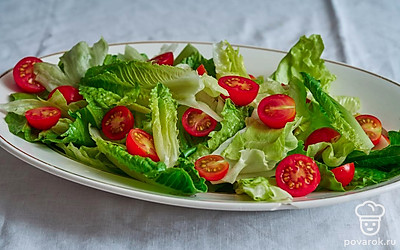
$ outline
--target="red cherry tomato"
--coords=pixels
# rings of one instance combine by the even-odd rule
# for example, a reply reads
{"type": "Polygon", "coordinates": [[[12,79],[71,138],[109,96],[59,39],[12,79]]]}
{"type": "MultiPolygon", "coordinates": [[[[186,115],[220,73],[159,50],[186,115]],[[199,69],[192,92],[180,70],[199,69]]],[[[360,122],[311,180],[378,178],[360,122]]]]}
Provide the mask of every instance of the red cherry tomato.
{"type": "Polygon", "coordinates": [[[204,178],[209,181],[217,181],[225,177],[229,169],[229,164],[222,156],[216,155],[208,155],[198,159],[195,163],[195,169],[198,170],[200,176],[204,178]]]}
{"type": "Polygon", "coordinates": [[[208,74],[207,73],[207,72],[203,64],[201,64],[197,69],[198,75],[208,74]]]}
{"type": "Polygon", "coordinates": [[[61,116],[61,112],[58,108],[52,107],[39,107],[41,108],[37,108],[31,109],[25,112],[25,116],[28,122],[28,124],[34,128],[41,130],[45,130],[49,129],[55,125],[56,125],[59,120],[61,116]]]}
{"type": "Polygon", "coordinates": [[[283,159],[278,165],[276,171],[276,179],[277,185],[281,188],[286,191],[294,197],[304,196],[314,191],[317,187],[320,182],[320,173],[317,165],[313,159],[304,155],[298,154],[293,154],[283,159]]]}
{"type": "Polygon", "coordinates": [[[192,108],[188,108],[183,115],[182,120],[182,124],[185,130],[191,135],[196,137],[200,137],[207,136],[210,132],[214,130],[217,124],[217,121],[202,111],[197,109],[192,108]]]}
{"type": "Polygon", "coordinates": [[[237,76],[224,76],[218,79],[218,84],[227,90],[229,94],[229,98],[238,106],[245,106],[249,104],[254,100],[258,93],[259,85],[250,79],[248,78],[237,76]]]}
{"type": "Polygon", "coordinates": [[[348,163],[338,167],[337,167],[331,170],[334,174],[337,181],[341,183],[343,186],[344,187],[348,185],[352,180],[354,176],[355,170],[355,168],[354,163],[348,163]]]}
{"type": "Polygon", "coordinates": [[[324,128],[320,128],[312,132],[307,138],[305,142],[305,150],[307,150],[308,146],[314,144],[321,142],[329,142],[333,143],[337,141],[340,137],[341,136],[339,132],[338,132],[334,129],[327,127],[322,127],[324,128]]]}
{"type": "Polygon", "coordinates": [[[25,57],[18,62],[13,69],[13,76],[16,83],[24,92],[33,93],[38,93],[44,91],[45,89],[41,84],[36,81],[35,80],[35,76],[33,72],[33,65],[38,62],[42,62],[42,60],[38,58],[34,57],[25,57]]]}
{"type": "Polygon", "coordinates": [[[286,95],[282,94],[277,94],[266,97],[262,99],[257,109],[258,115],[261,121],[268,126],[272,128],[278,128],[276,129],[283,128],[286,124],[286,123],[294,120],[296,114],[295,105],[295,101],[290,97],[286,95]]]}
{"type": "Polygon", "coordinates": [[[126,136],[130,129],[132,129],[134,124],[134,118],[130,110],[124,106],[116,106],[106,113],[107,114],[103,117],[102,124],[102,131],[106,137],[112,140],[118,140],[122,139],[126,136]]]}
{"type": "Polygon", "coordinates": [[[174,57],[172,52],[166,52],[166,53],[156,56],[153,58],[148,61],[150,61],[157,64],[162,65],[170,65],[172,66],[174,62],[174,57]]]}
{"type": "Polygon", "coordinates": [[[390,145],[390,141],[388,137],[383,134],[382,134],[378,142],[374,147],[374,148],[371,149],[376,150],[380,150],[384,148],[385,148],[390,145]]]}
{"type": "Polygon", "coordinates": [[[135,128],[129,131],[126,142],[127,150],[130,154],[134,155],[138,155],[144,157],[148,157],[154,161],[156,162],[160,161],[155,149],[153,137],[151,135],[141,129],[135,128]]]}
{"type": "Polygon", "coordinates": [[[374,145],[378,145],[379,141],[382,131],[382,125],[380,120],[374,116],[370,115],[359,115],[355,117],[357,118],[356,119],[361,126],[365,132],[369,137],[374,145]]]}
{"type": "Polygon", "coordinates": [[[48,99],[50,99],[56,90],[59,90],[66,100],[68,104],[72,102],[77,102],[75,101],[83,100],[83,96],[79,94],[79,90],[72,86],[67,85],[63,85],[56,88],[49,94],[48,99]]]}

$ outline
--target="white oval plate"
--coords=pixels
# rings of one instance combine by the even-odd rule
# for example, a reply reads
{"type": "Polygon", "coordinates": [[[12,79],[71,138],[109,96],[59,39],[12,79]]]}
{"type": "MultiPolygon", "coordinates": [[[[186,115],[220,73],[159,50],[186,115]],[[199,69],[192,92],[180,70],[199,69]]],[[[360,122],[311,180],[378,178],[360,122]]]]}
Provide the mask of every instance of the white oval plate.
{"type": "MultiPolygon", "coordinates": [[[[261,211],[316,207],[335,204],[351,200],[363,198],[379,194],[391,190],[400,186],[400,176],[386,182],[355,191],[345,192],[315,192],[306,197],[296,198],[290,203],[272,203],[251,201],[244,195],[204,193],[188,197],[177,196],[156,192],[151,186],[132,179],[103,172],[77,162],[55,152],[43,144],[37,143],[30,143],[10,133],[4,119],[5,115],[0,113],[0,145],[6,150],[15,156],[32,165],[47,172],[74,182],[105,191],[125,196],[153,202],[185,207],[220,210],[261,211]]],[[[358,96],[362,104],[361,112],[377,115],[381,120],[387,130],[399,130],[400,113],[397,109],[400,105],[400,85],[394,82],[369,72],[340,63],[326,61],[327,67],[337,76],[337,80],[332,84],[332,95],[343,95],[358,96]]],[[[246,67],[252,75],[270,75],[276,68],[279,62],[286,53],[278,51],[246,46],[240,46],[240,51],[244,58],[246,67]]],[[[151,56],[158,54],[162,45],[175,43],[178,47],[175,54],[179,53],[188,42],[169,42],[141,42],[129,43],[139,51],[151,56]]],[[[0,103],[8,102],[9,94],[18,91],[13,80],[12,72],[9,71],[0,76],[0,103]]],[[[206,58],[210,58],[212,54],[210,43],[202,43],[192,42],[206,58]]],[[[110,54],[123,53],[125,44],[110,45],[110,54]]],[[[43,60],[53,63],[57,63],[61,53],[44,56],[43,60]]]]}

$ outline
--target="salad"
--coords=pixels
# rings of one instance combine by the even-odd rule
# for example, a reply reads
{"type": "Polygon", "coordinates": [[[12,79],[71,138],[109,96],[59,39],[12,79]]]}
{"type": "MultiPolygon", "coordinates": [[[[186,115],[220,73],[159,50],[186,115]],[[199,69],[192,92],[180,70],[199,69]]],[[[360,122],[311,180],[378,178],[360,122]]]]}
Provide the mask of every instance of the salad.
{"type": "Polygon", "coordinates": [[[385,131],[383,124],[374,114],[358,114],[361,105],[358,97],[329,95],[329,91],[336,78],[326,67],[321,57],[325,45],[319,35],[301,37],[280,62],[272,74],[253,76],[247,70],[239,50],[224,41],[213,44],[213,58],[206,58],[190,43],[178,54],[173,46],[163,46],[159,54],[151,57],[127,45],[123,54],[109,54],[107,42],[102,38],[91,47],[86,42],[80,42],[61,56],[57,66],[32,56],[24,58],[13,68],[13,77],[21,92],[10,94],[10,101],[0,105],[10,132],[32,143],[42,143],[71,158],[99,170],[136,179],[155,186],[161,191],[179,195],[194,195],[200,192],[218,192],[244,194],[257,201],[287,201],[321,190],[344,192],[384,182],[400,174],[400,131],[385,131]]]}

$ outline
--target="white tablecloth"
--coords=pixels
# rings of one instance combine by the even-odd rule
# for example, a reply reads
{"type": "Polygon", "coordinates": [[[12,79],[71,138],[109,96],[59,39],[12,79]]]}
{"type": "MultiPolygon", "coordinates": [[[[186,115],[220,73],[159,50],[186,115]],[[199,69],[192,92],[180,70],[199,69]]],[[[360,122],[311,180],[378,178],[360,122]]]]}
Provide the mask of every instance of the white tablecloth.
{"type": "MultiPolygon", "coordinates": [[[[272,212],[231,212],[190,209],[152,203],[110,194],[67,181],[44,172],[28,165],[0,148],[0,249],[311,249],[342,249],[347,242],[357,244],[356,240],[398,240],[395,246],[374,245],[371,241],[369,246],[351,246],[351,249],[400,249],[400,189],[392,191],[368,199],[385,206],[387,212],[382,218],[380,232],[374,237],[362,235],[354,208],[365,200],[357,200],[333,206],[310,209],[272,212]]],[[[69,49],[77,42],[83,40],[91,44],[103,36],[109,43],[118,42],[156,40],[183,40],[215,42],[224,39],[235,44],[253,45],[287,51],[303,34],[321,33],[325,44],[324,58],[344,62],[373,72],[400,82],[400,1],[261,1],[148,1],[144,0],[138,1],[55,1],[1,0],[0,5],[0,73],[12,68],[19,59],[28,55],[41,56],[51,53],[69,49]]]]}

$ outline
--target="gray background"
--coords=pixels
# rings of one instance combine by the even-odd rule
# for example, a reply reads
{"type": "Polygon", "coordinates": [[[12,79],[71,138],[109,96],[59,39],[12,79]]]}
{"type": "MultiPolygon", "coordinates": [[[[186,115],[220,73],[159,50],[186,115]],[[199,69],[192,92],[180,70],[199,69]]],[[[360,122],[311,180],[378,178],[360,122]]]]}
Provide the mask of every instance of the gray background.
{"type": "MultiPolygon", "coordinates": [[[[70,48],[79,41],[84,40],[91,44],[103,36],[109,43],[118,42],[156,40],[185,40],[214,42],[225,39],[232,43],[258,46],[287,51],[303,34],[317,33],[322,35],[326,48],[323,57],[357,66],[400,82],[400,1],[261,1],[165,1],[56,1],[0,0],[0,73],[12,68],[19,59],[28,55],[41,56],[70,48]]],[[[399,189],[373,197],[369,199],[385,206],[387,212],[382,219],[381,230],[377,236],[367,237],[361,233],[354,208],[365,200],[357,200],[335,206],[301,210],[270,212],[230,212],[189,209],[151,203],[110,194],[70,182],[48,174],[20,161],[0,148],[0,249],[7,249],[240,249],[307,249],[311,248],[342,249],[345,240],[375,239],[396,240],[396,247],[400,249],[400,210],[399,189]]],[[[369,246],[370,249],[391,249],[383,246],[369,246]]],[[[354,247],[350,249],[366,249],[366,246],[354,247]]]]}

